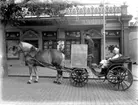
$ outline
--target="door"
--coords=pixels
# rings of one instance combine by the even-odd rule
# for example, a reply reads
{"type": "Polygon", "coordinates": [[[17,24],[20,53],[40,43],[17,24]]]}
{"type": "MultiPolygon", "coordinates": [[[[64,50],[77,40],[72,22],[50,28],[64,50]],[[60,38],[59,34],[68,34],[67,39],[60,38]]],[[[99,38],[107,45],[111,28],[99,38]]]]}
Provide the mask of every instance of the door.
{"type": "Polygon", "coordinates": [[[94,49],[93,54],[94,56],[93,63],[99,64],[101,56],[101,40],[99,39],[93,39],[94,43],[94,49]]]}
{"type": "Polygon", "coordinates": [[[23,41],[31,44],[38,48],[38,40],[25,40],[23,41]]]}

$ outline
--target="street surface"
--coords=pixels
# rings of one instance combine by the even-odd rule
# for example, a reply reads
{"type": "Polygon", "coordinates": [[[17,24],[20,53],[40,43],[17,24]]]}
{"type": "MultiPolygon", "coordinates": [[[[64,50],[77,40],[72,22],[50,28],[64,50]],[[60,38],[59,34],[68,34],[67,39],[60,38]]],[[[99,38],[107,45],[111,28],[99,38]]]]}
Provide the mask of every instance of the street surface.
{"type": "MultiPolygon", "coordinates": [[[[90,78],[87,85],[86,86],[81,88],[72,86],[70,83],[68,78],[63,78],[63,82],[61,85],[55,84],[53,82],[55,78],[56,72],[45,68],[46,71],[47,69],[47,76],[43,77],[43,76],[39,79],[39,83],[33,83],[29,85],[27,82],[29,78],[27,72],[27,68],[26,71],[27,76],[22,77],[22,75],[18,75],[14,76],[10,75],[9,77],[1,78],[1,90],[1,94],[0,105],[138,105],[138,65],[133,65],[132,74],[133,74],[134,80],[133,84],[128,90],[124,91],[115,91],[111,84],[106,81],[100,80],[96,79],[89,70],[88,70],[90,77],[90,78]],[[95,79],[90,79],[93,78],[95,79]]],[[[17,72],[18,74],[18,70],[22,71],[24,73],[23,68],[18,69],[16,68],[14,73],[17,72]]],[[[64,77],[68,77],[68,73],[64,73],[64,77]]]]}
{"type": "Polygon", "coordinates": [[[81,88],[72,86],[69,81],[68,79],[63,79],[63,83],[60,85],[52,83],[55,78],[40,78],[39,83],[37,83],[27,84],[28,78],[29,77],[7,77],[2,80],[1,89],[1,98],[0,105],[138,105],[138,81],[134,81],[132,86],[126,91],[117,91],[113,90],[113,87],[107,81],[103,83],[103,80],[89,80],[87,85],[86,86],[81,88]]]}

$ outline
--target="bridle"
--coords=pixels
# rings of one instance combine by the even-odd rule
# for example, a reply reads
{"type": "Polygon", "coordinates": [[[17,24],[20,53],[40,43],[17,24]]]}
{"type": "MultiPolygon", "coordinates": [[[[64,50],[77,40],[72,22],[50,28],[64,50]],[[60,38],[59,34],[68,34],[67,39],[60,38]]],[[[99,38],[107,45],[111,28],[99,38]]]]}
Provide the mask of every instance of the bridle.
{"type": "MultiPolygon", "coordinates": [[[[20,45],[18,45],[19,49],[17,52],[20,53],[22,52],[25,58],[27,56],[32,57],[29,53],[31,52],[29,51],[24,51],[20,45]]],[[[34,46],[33,45],[33,47],[34,47],[34,46]]],[[[31,48],[30,47],[30,49],[31,49],[31,48]]]]}

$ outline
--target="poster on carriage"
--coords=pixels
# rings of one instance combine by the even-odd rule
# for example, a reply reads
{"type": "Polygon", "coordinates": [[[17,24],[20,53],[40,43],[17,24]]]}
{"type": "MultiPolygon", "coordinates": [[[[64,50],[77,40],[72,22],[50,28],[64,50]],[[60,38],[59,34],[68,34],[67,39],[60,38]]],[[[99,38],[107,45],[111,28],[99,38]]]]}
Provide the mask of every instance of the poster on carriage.
{"type": "Polygon", "coordinates": [[[74,67],[81,68],[87,68],[87,52],[88,46],[85,44],[72,44],[71,47],[71,67],[74,68],[74,67]]]}

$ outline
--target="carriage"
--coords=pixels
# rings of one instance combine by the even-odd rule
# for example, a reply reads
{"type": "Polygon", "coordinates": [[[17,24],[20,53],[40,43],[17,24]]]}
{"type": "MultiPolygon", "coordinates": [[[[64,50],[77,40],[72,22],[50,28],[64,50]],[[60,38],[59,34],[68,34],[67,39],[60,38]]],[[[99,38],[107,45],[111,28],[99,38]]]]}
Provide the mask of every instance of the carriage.
{"type": "MultiPolygon", "coordinates": [[[[84,63],[84,66],[80,67],[82,68],[75,66],[77,67],[74,67],[70,73],[70,83],[74,86],[78,87],[82,87],[86,85],[88,81],[89,75],[89,74],[87,70],[88,69],[90,69],[92,73],[96,76],[100,78],[100,77],[104,77],[104,81],[107,80],[108,80],[109,84],[110,82],[111,84],[115,90],[122,90],[122,91],[126,90],[132,85],[133,81],[133,77],[131,72],[132,66],[131,60],[130,58],[125,56],[122,56],[114,60],[110,60],[109,63],[108,68],[107,66],[106,73],[103,75],[99,75],[101,74],[97,71],[95,70],[100,69],[95,63],[90,62],[88,65],[88,68],[84,63]]],[[[86,55],[87,53],[88,52],[84,53],[84,56],[79,56],[79,52],[78,55],[77,53],[78,57],[82,58],[83,61],[87,62],[87,60],[85,60],[85,53],[86,55]]],[[[70,61],[74,64],[75,63],[78,61],[80,62],[80,59],[75,61],[72,59],[72,61],[70,61]]],[[[83,46],[81,45],[77,45],[81,47],[83,46]]],[[[73,52],[72,55],[74,59],[75,59],[73,55],[73,52]]],[[[75,48],[76,50],[76,45],[75,48]]],[[[84,49],[83,51],[85,51],[84,49]]],[[[78,49],[77,50],[78,52],[78,49]]]]}
{"type": "MultiPolygon", "coordinates": [[[[39,78],[38,77],[36,70],[36,66],[41,66],[54,69],[57,70],[57,74],[56,79],[54,82],[54,83],[61,84],[60,79],[61,81],[62,73],[63,72],[69,72],[70,76],[69,75],[69,80],[72,85],[78,87],[82,87],[86,85],[88,81],[89,77],[88,69],[90,69],[93,74],[98,77],[104,77],[105,80],[109,80],[107,81],[112,84],[114,88],[115,89],[123,91],[129,89],[131,86],[133,82],[133,77],[131,72],[132,66],[131,59],[128,57],[121,56],[120,58],[114,60],[110,60],[110,63],[108,67],[107,66],[106,74],[102,75],[98,74],[100,73],[95,70],[99,67],[97,65],[92,63],[92,62],[87,63],[89,56],[89,54],[87,57],[87,47],[89,47],[85,44],[78,45],[76,44],[72,45],[71,50],[71,67],[61,66],[61,61],[63,57],[62,55],[63,55],[60,51],[54,50],[38,51],[38,49],[33,46],[29,45],[32,47],[28,48],[29,47],[26,48],[20,43],[17,49],[16,50],[14,49],[15,54],[17,54],[17,52],[22,51],[24,54],[26,62],[29,68],[30,74],[30,80],[26,83],[29,83],[29,85],[32,81],[32,69],[34,69],[35,70],[36,78],[35,82],[37,83],[39,78]],[[27,52],[27,54],[24,53],[27,52]]],[[[92,60],[91,56],[90,57],[92,60]]]]}

